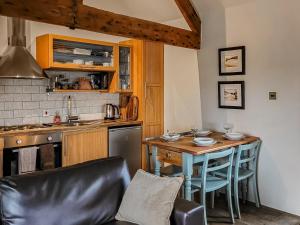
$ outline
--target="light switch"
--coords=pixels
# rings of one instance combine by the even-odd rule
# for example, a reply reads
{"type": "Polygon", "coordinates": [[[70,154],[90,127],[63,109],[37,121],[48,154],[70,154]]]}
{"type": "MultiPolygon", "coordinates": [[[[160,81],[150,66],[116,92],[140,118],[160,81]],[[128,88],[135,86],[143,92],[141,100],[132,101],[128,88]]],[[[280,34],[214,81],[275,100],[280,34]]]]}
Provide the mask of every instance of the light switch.
{"type": "Polygon", "coordinates": [[[277,92],[269,92],[269,100],[277,100],[277,92]]]}

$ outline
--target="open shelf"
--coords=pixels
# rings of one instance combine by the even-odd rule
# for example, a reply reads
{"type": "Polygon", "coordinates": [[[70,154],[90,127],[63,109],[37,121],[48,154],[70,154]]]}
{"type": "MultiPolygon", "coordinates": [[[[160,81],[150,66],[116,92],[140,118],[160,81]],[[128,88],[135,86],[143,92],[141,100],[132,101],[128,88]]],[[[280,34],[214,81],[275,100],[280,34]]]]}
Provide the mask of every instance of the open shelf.
{"type": "Polygon", "coordinates": [[[55,89],[51,90],[47,90],[47,92],[63,93],[75,93],[73,92],[80,93],[85,93],[89,92],[94,93],[108,93],[108,90],[77,90],[73,89],[75,90],[69,89],[55,89]]]}

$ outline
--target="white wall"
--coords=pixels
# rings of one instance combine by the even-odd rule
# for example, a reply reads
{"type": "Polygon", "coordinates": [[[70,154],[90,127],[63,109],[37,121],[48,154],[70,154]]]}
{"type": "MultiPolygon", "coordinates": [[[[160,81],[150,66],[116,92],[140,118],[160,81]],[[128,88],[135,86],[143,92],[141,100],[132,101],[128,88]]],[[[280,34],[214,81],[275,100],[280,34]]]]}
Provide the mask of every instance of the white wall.
{"type": "Polygon", "coordinates": [[[300,215],[300,181],[299,177],[300,165],[300,151],[299,147],[300,133],[300,78],[299,74],[300,68],[299,58],[300,42],[300,17],[299,12],[300,0],[276,0],[257,0],[246,4],[226,9],[227,46],[247,45],[247,76],[231,77],[230,80],[240,79],[245,80],[246,90],[246,110],[227,110],[228,121],[234,124],[235,129],[260,136],[263,142],[259,166],[259,179],[262,204],[275,208],[300,215]],[[269,91],[278,91],[278,100],[270,101],[267,96],[269,91]]]}
{"type": "Polygon", "coordinates": [[[200,15],[202,22],[202,37],[201,48],[198,54],[200,77],[201,103],[203,127],[206,128],[221,130],[222,125],[226,120],[226,111],[217,108],[217,81],[219,80],[218,73],[218,66],[217,49],[226,45],[225,18],[225,11],[223,5],[219,1],[203,0],[192,0],[195,6],[200,15]]]}
{"type": "MultiPolygon", "coordinates": [[[[164,87],[165,109],[164,119],[165,121],[165,130],[176,131],[185,131],[194,127],[201,128],[202,125],[200,91],[199,78],[199,73],[197,55],[197,50],[182,48],[173,46],[165,45],[164,70],[164,87]]],[[[178,20],[170,21],[166,24],[183,28],[187,28],[187,25],[183,18],[178,20]]]]}
{"type": "Polygon", "coordinates": [[[274,208],[295,214],[300,215],[300,181],[299,177],[300,165],[300,151],[298,143],[300,139],[300,78],[299,74],[300,68],[299,58],[300,40],[300,17],[298,11],[300,4],[298,0],[282,0],[250,0],[245,3],[223,9],[221,5],[222,1],[200,0],[194,2],[201,15],[203,23],[203,37],[202,48],[199,53],[199,62],[203,124],[208,127],[221,129],[223,123],[227,121],[234,124],[234,129],[261,137],[263,141],[259,166],[259,181],[262,204],[274,208]],[[247,72],[246,76],[218,77],[217,47],[246,45],[247,50],[247,72]],[[240,110],[218,109],[217,100],[217,81],[225,80],[245,80],[246,90],[246,110],[240,110]],[[278,91],[278,100],[274,101],[268,100],[268,91],[278,91]]]}

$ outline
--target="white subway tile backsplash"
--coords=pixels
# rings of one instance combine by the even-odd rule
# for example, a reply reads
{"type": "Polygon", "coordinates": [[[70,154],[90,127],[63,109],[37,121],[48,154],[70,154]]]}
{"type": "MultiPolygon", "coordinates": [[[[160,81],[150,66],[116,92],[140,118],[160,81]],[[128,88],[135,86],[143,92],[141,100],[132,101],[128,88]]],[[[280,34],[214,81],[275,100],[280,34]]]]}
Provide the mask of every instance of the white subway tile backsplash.
{"type": "Polygon", "coordinates": [[[14,81],[13,79],[0,79],[0,85],[13,85],[14,81]]]}
{"type": "Polygon", "coordinates": [[[21,86],[26,85],[31,85],[32,83],[33,82],[29,79],[14,79],[13,81],[13,85],[17,85],[21,86]]]}
{"type": "Polygon", "coordinates": [[[47,94],[32,94],[32,96],[31,100],[34,101],[46,101],[47,99],[47,94]]]}
{"type": "Polygon", "coordinates": [[[23,102],[23,109],[39,109],[40,107],[40,106],[39,102],[23,102]]]}
{"type": "Polygon", "coordinates": [[[4,103],[5,105],[4,109],[7,110],[11,110],[22,109],[23,107],[23,106],[22,102],[6,102],[4,103]]]}
{"type": "Polygon", "coordinates": [[[0,101],[2,102],[9,101],[13,101],[14,99],[14,94],[0,94],[0,101]]]}
{"type": "Polygon", "coordinates": [[[4,86],[0,86],[0,92],[1,94],[5,93],[5,89],[4,86]]]}
{"type": "Polygon", "coordinates": [[[11,126],[23,124],[23,119],[21,118],[14,118],[12,119],[5,119],[4,121],[4,125],[7,126],[11,126]]]}
{"type": "Polygon", "coordinates": [[[48,80],[44,79],[40,80],[32,80],[32,86],[46,86],[48,84],[48,80]]]}
{"type": "Polygon", "coordinates": [[[31,96],[31,94],[13,94],[13,101],[32,101],[31,96]]]}
{"type": "Polygon", "coordinates": [[[83,93],[46,93],[46,88],[48,84],[48,80],[24,80],[0,79],[0,126],[6,125],[5,126],[25,124],[36,123],[48,123],[53,122],[53,117],[57,111],[60,113],[62,120],[66,120],[67,110],[67,104],[68,96],[71,96],[73,101],[72,115],[96,113],[104,113],[104,104],[109,103],[118,104],[119,98],[118,94],[83,93]],[[43,110],[47,110],[49,116],[43,118],[43,110]]]}
{"type": "Polygon", "coordinates": [[[22,86],[4,86],[5,88],[5,93],[9,94],[10,93],[22,93],[23,91],[22,86]]]}
{"type": "Polygon", "coordinates": [[[24,123],[22,124],[35,124],[40,123],[40,117],[25,117],[22,122],[24,123]]]}
{"type": "Polygon", "coordinates": [[[22,86],[23,88],[23,93],[40,93],[39,88],[39,86],[22,86]]]}
{"type": "Polygon", "coordinates": [[[21,118],[28,117],[32,116],[32,111],[30,110],[25,110],[21,109],[23,110],[14,110],[13,113],[13,117],[16,118],[21,118]]]}
{"type": "Polygon", "coordinates": [[[13,111],[0,111],[0,119],[7,119],[15,117],[13,115],[13,111]]]}

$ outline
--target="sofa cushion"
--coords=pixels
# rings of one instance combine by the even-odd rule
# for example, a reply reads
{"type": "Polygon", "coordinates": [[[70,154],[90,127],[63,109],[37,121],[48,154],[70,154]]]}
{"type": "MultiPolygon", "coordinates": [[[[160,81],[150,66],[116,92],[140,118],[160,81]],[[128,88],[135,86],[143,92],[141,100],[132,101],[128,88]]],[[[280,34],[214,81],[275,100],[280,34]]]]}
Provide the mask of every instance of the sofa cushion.
{"type": "Polygon", "coordinates": [[[118,209],[124,193],[130,180],[130,178],[126,164],[124,160],[120,158],[111,158],[103,160],[98,160],[85,163],[70,167],[25,175],[5,178],[0,181],[0,206],[2,223],[6,225],[86,225],[104,224],[113,221],[118,209]]]}
{"type": "Polygon", "coordinates": [[[170,225],[170,215],[171,215],[176,197],[183,181],[183,178],[179,177],[170,178],[168,177],[161,177],[150,174],[145,172],[139,169],[126,191],[124,196],[119,210],[116,216],[116,219],[122,221],[126,221],[139,224],[140,225],[170,225]]]}
{"type": "Polygon", "coordinates": [[[103,225],[138,225],[136,224],[124,221],[114,221],[110,222],[103,225]]]}

